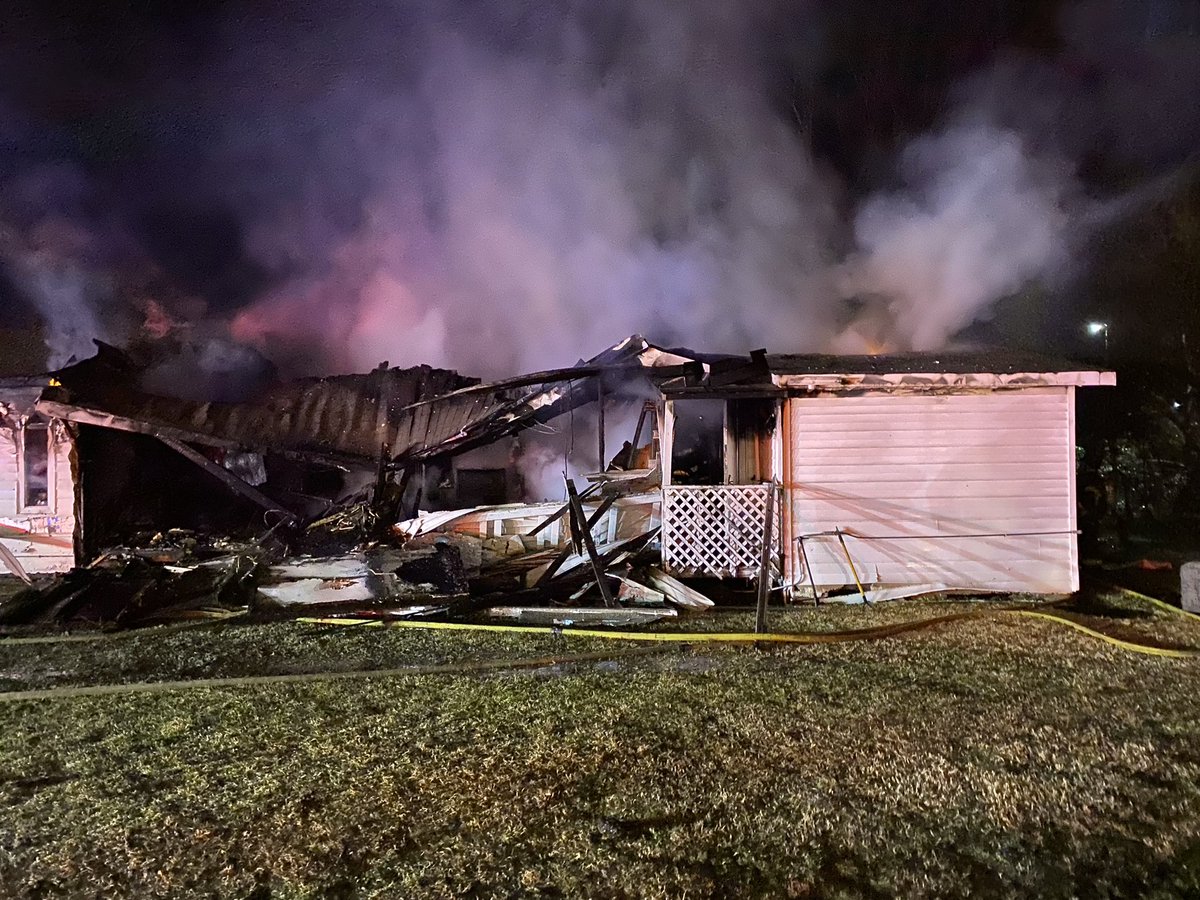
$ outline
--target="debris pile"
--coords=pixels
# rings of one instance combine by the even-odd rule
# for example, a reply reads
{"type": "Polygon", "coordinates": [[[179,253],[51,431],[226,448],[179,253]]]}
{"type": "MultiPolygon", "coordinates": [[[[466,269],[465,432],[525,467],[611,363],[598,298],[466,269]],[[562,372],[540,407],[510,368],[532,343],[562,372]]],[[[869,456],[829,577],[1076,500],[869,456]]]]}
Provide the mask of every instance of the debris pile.
{"type": "Polygon", "coordinates": [[[0,628],[9,632],[40,628],[133,628],[187,619],[243,616],[261,621],[302,615],[495,621],[523,624],[632,626],[705,609],[713,602],[657,568],[659,517],[656,495],[622,495],[617,488],[593,486],[580,493],[569,479],[566,505],[511,505],[427,514],[380,532],[378,515],[364,504],[352,505],[290,533],[277,525],[253,542],[209,537],[182,530],[145,536],[133,545],[109,550],[87,566],[53,578],[43,578],[0,605],[0,628]]]}
{"type": "MultiPolygon", "coordinates": [[[[155,354],[127,352],[99,343],[97,356],[55,372],[36,401],[35,414],[58,424],[70,438],[74,514],[69,518],[75,562],[91,561],[60,577],[39,576],[0,606],[0,632],[36,628],[128,628],[198,617],[376,616],[565,623],[635,624],[713,605],[661,572],[662,471],[655,403],[642,392],[657,379],[702,373],[704,366],[634,336],[585,362],[488,384],[431,367],[391,368],[385,362],[370,373],[268,384],[250,397],[220,400],[157,392],[155,354]],[[597,460],[605,460],[604,398],[642,405],[635,430],[603,472],[588,475],[585,486],[566,478],[566,503],[494,505],[497,497],[519,496],[514,443],[518,435],[597,400],[597,460]],[[493,505],[447,511],[438,508],[482,501],[493,505]]],[[[0,560],[21,575],[18,561],[0,560]]]]}
{"type": "Polygon", "coordinates": [[[189,534],[175,533],[168,536],[155,535],[145,546],[109,551],[86,567],[74,569],[58,577],[36,579],[32,585],[0,605],[0,627],[88,627],[131,628],[190,618],[222,618],[248,608],[254,588],[254,578],[263,549],[252,545],[240,545],[224,540],[206,543],[189,534]]]}

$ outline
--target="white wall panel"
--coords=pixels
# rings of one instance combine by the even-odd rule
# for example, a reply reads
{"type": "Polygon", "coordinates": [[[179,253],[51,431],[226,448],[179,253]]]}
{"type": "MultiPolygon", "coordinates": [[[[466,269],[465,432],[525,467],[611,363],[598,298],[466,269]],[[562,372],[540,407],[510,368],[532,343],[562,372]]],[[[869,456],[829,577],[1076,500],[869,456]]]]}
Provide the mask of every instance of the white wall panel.
{"type": "Polygon", "coordinates": [[[74,490],[70,460],[71,443],[69,437],[56,443],[50,469],[50,504],[47,509],[34,512],[21,510],[19,506],[18,480],[19,476],[17,450],[13,441],[0,438],[0,525],[27,532],[27,536],[2,539],[2,543],[15,554],[28,573],[64,571],[74,566],[73,534],[75,525],[74,510],[74,490]]]}
{"type": "Polygon", "coordinates": [[[787,480],[793,579],[799,585],[807,583],[793,539],[805,534],[809,561],[819,588],[854,585],[849,563],[836,537],[819,534],[839,529],[848,533],[846,544],[865,586],[936,584],[973,590],[1063,592],[1078,589],[1078,567],[1075,511],[1073,387],[944,395],[872,393],[852,396],[799,397],[789,400],[787,480]]]}

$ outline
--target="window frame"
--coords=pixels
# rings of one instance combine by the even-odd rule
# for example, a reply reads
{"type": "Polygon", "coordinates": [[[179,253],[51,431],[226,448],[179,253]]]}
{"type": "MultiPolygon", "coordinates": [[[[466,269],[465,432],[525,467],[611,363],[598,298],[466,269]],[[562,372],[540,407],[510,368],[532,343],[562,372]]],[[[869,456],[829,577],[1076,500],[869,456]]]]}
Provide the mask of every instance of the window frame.
{"type": "Polygon", "coordinates": [[[53,437],[53,423],[48,419],[35,415],[22,421],[16,435],[17,461],[17,511],[21,514],[48,514],[55,508],[56,498],[56,464],[55,443],[53,437]],[[47,481],[46,500],[44,504],[28,504],[27,499],[26,434],[31,424],[45,431],[46,439],[47,464],[46,477],[47,481]]]}

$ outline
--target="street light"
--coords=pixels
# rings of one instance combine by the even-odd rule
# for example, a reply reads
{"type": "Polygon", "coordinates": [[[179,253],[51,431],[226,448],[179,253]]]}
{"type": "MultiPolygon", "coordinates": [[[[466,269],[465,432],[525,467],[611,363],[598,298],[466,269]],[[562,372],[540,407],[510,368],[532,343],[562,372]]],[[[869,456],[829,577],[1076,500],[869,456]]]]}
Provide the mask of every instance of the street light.
{"type": "Polygon", "coordinates": [[[1100,321],[1091,321],[1086,324],[1086,330],[1089,335],[1093,337],[1103,335],[1105,356],[1107,357],[1109,348],[1109,323],[1100,321]]]}

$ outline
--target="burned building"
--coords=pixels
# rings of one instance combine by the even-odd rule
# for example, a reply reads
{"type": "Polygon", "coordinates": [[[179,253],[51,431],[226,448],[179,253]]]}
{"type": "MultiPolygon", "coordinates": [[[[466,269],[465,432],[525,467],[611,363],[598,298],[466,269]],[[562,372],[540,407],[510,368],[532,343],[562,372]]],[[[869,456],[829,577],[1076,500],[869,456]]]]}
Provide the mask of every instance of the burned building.
{"type": "MultiPolygon", "coordinates": [[[[631,337],[655,393],[653,433],[639,429],[648,443],[625,450],[631,471],[598,473],[588,478],[598,483],[637,485],[637,503],[655,499],[663,570],[679,577],[755,578],[768,563],[773,585],[792,595],[823,596],[844,591],[874,599],[940,591],[1067,593],[1079,588],[1079,567],[1075,477],[1075,389],[1115,384],[1114,374],[1022,353],[908,354],[859,357],[754,353],[746,359],[665,350],[631,337]]],[[[438,527],[496,535],[507,533],[502,510],[470,511],[438,527]]],[[[512,507],[510,529],[523,527],[526,510],[512,507]]],[[[616,538],[616,511],[606,519],[616,538]]]]}
{"type": "Polygon", "coordinates": [[[398,370],[384,364],[372,372],[275,383],[239,402],[186,399],[145,389],[146,365],[117,348],[99,343],[97,355],[55,373],[52,380],[30,388],[29,410],[41,420],[66,423],[75,452],[75,480],[65,484],[64,495],[77,494],[78,519],[72,523],[81,561],[142,532],[174,528],[258,531],[310,521],[352,501],[368,499],[397,516],[427,508],[518,499],[520,490],[512,464],[512,435],[597,398],[596,374],[639,363],[623,345],[579,366],[486,384],[451,371],[424,366],[398,370]]]}
{"type": "MultiPolygon", "coordinates": [[[[663,572],[680,577],[758,578],[763,571],[788,595],[864,594],[871,599],[941,590],[1065,593],[1077,589],[1079,573],[1075,485],[1074,393],[1080,387],[1114,384],[1113,374],[1020,354],[960,354],[853,357],[752,354],[742,358],[663,349],[635,335],[585,363],[486,384],[443,370],[421,367],[278,383],[246,402],[226,403],[170,398],[141,389],[138,368],[123,352],[102,346],[96,357],[55,374],[52,384],[11,385],[5,420],[12,445],[10,527],[42,534],[20,546],[25,556],[58,554],[51,566],[65,567],[72,544],[82,560],[142,529],[268,530],[313,520],[354,500],[368,500],[408,536],[433,529],[497,538],[528,533],[556,504],[524,505],[513,463],[523,431],[588,406],[599,446],[594,457],[614,461],[587,475],[589,526],[605,546],[654,533],[663,572]],[[605,450],[605,411],[641,406],[632,440],[605,450]]],[[[559,519],[529,546],[559,545],[584,522],[559,519]]]]}

